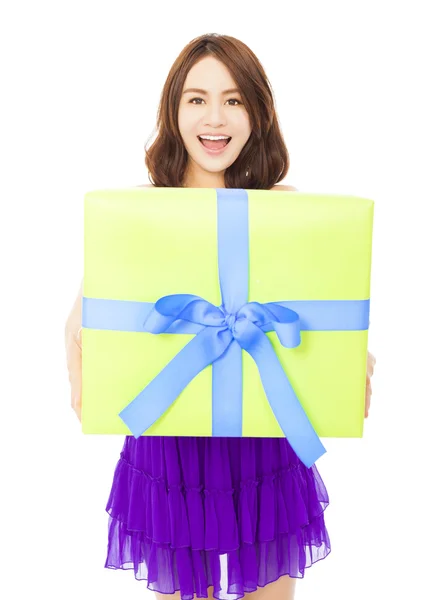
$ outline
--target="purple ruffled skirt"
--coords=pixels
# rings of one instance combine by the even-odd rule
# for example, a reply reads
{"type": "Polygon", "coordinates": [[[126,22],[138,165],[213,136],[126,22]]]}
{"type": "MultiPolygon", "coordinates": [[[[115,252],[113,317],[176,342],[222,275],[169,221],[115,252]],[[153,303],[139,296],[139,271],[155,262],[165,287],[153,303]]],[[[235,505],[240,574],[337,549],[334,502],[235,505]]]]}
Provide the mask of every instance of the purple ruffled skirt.
{"type": "Polygon", "coordinates": [[[222,600],[239,598],[285,575],[302,579],[306,568],[327,556],[331,549],[323,513],[329,502],[327,491],[315,465],[308,469],[300,461],[285,438],[152,437],[148,436],[127,436],[116,467],[106,510],[109,515],[107,557],[104,567],[116,569],[134,569],[135,579],[147,581],[147,589],[169,595],[180,590],[182,600],[207,597],[209,585],[214,587],[214,598],[222,600]]]}

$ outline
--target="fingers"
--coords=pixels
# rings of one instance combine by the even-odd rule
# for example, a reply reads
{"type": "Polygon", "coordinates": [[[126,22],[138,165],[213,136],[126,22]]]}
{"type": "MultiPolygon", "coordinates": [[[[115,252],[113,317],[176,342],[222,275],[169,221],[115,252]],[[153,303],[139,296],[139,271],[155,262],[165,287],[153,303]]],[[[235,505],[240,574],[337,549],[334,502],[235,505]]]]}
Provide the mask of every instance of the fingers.
{"type": "Polygon", "coordinates": [[[80,348],[81,350],[82,348],[82,327],[80,327],[76,335],[76,341],[80,348]]]}
{"type": "Polygon", "coordinates": [[[371,402],[372,391],[372,388],[370,380],[368,376],[366,378],[365,405],[365,418],[369,417],[368,416],[371,402]]]}
{"type": "Polygon", "coordinates": [[[81,326],[82,320],[82,308],[83,280],[82,280],[80,289],[75,300],[72,308],[65,324],[65,342],[68,373],[71,386],[71,405],[81,423],[82,385],[82,330],[81,326]]]}
{"type": "Polygon", "coordinates": [[[376,359],[373,354],[371,354],[368,350],[367,365],[367,374],[369,377],[373,377],[374,367],[376,363],[376,359]]]}

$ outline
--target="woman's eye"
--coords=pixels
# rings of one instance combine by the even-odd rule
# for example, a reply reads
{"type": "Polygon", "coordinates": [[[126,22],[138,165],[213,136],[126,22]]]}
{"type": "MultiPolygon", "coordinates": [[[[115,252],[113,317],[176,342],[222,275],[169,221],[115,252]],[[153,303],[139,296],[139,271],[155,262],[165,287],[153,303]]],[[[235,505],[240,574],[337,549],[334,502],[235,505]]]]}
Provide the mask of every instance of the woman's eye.
{"type": "MultiPolygon", "coordinates": [[[[197,104],[194,102],[197,100],[201,101],[204,99],[200,98],[194,98],[190,100],[190,104],[191,103],[197,104]]],[[[238,104],[242,104],[241,103],[238,99],[232,98],[233,99],[229,99],[228,102],[237,102],[238,104]]]]}

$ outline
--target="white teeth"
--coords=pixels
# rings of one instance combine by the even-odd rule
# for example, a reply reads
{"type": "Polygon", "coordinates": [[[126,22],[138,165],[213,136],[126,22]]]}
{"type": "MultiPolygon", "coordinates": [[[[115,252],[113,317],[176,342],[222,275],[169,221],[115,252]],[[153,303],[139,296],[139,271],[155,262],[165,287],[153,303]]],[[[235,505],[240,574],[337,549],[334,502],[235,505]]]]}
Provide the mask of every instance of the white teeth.
{"type": "Polygon", "coordinates": [[[229,136],[198,136],[199,138],[213,141],[229,139],[229,136]]]}

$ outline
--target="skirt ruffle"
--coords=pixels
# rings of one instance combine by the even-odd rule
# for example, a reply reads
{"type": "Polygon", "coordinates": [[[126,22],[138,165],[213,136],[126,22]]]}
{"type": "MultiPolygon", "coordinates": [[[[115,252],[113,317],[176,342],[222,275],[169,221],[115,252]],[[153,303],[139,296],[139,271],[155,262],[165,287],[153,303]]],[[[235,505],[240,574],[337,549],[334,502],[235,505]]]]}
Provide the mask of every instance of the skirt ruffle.
{"type": "Polygon", "coordinates": [[[214,598],[235,600],[285,575],[302,579],[306,568],[327,556],[331,549],[323,513],[329,502],[327,491],[315,465],[308,469],[300,461],[285,438],[209,438],[173,437],[127,436],[116,469],[106,509],[109,515],[106,568],[133,569],[137,580],[146,580],[148,589],[165,594],[181,591],[181,600],[192,600],[194,596],[206,598],[209,586],[214,586],[214,598]]]}

